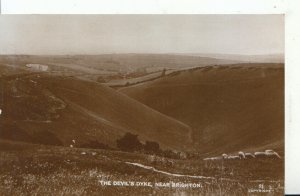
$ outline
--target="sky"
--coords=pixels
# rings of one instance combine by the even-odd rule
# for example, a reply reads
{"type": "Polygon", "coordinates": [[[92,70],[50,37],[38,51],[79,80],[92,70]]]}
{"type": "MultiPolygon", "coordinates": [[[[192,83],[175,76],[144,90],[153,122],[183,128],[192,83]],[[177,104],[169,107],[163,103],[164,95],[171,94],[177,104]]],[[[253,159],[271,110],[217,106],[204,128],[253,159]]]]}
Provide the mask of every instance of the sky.
{"type": "Polygon", "coordinates": [[[244,54],[248,55],[265,54],[273,54],[284,53],[284,15],[0,15],[0,54],[22,54],[45,55],[64,55],[87,54],[128,53],[207,53],[230,54],[244,54]]]}

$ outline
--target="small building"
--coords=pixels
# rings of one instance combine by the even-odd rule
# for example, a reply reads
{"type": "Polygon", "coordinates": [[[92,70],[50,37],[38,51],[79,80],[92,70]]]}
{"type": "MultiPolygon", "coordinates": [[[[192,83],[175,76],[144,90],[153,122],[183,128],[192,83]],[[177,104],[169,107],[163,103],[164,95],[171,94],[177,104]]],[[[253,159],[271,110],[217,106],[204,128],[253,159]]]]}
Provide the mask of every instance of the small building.
{"type": "Polygon", "coordinates": [[[48,65],[36,64],[26,64],[26,67],[31,69],[35,71],[47,71],[48,69],[48,65]]]}

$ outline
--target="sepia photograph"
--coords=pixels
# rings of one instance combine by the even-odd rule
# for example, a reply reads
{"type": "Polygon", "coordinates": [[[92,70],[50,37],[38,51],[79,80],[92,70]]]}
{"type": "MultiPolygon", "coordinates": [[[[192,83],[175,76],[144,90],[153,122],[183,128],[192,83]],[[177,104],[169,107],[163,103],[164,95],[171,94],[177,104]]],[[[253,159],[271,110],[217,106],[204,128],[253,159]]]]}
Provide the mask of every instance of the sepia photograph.
{"type": "Polygon", "coordinates": [[[283,195],[285,191],[284,169],[285,151],[285,85],[285,14],[198,14],[172,15],[114,14],[108,15],[0,15],[0,195],[137,195],[173,195],[177,196],[200,195],[283,195]]]}

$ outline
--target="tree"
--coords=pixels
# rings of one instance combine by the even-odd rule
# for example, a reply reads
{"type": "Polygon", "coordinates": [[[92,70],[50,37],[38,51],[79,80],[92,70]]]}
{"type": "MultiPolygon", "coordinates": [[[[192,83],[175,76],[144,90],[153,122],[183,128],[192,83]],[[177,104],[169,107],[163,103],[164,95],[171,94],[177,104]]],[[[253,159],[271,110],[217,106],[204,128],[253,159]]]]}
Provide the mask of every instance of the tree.
{"type": "Polygon", "coordinates": [[[156,142],[150,141],[146,141],[145,145],[144,146],[144,150],[147,152],[157,153],[160,152],[160,147],[158,143],[156,142]]]}
{"type": "Polygon", "coordinates": [[[117,147],[122,150],[127,151],[131,151],[129,152],[136,151],[142,150],[143,146],[141,142],[138,139],[138,135],[132,134],[128,132],[124,135],[124,136],[116,141],[117,143],[117,147]]]}

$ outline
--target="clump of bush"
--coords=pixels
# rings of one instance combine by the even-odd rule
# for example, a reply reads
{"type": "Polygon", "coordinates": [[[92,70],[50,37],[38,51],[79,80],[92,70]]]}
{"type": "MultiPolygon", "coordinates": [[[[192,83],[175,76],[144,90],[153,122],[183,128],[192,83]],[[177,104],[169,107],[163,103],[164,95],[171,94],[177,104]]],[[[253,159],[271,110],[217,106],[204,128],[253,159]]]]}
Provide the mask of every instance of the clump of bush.
{"type": "Polygon", "coordinates": [[[161,151],[159,144],[156,142],[150,141],[146,141],[144,145],[144,151],[152,153],[156,154],[154,153],[160,153],[161,151]]]}
{"type": "Polygon", "coordinates": [[[139,136],[128,132],[123,136],[123,137],[117,140],[117,147],[121,150],[131,152],[143,152],[156,154],[161,153],[161,150],[158,143],[153,141],[146,141],[145,144],[139,141],[138,137],[139,136]]]}
{"type": "Polygon", "coordinates": [[[138,151],[142,152],[153,153],[160,153],[161,151],[160,147],[158,143],[153,141],[146,141],[145,144],[141,143],[138,138],[138,135],[127,132],[124,136],[116,141],[117,142],[117,146],[120,150],[132,152],[138,151]]]}
{"type": "Polygon", "coordinates": [[[116,141],[117,143],[117,147],[122,150],[125,151],[133,152],[136,151],[141,151],[143,149],[143,145],[138,139],[138,135],[132,134],[128,132],[124,135],[124,136],[116,141]]]}
{"type": "Polygon", "coordinates": [[[138,135],[127,132],[124,136],[116,141],[117,142],[117,146],[120,150],[130,152],[140,152],[148,154],[153,154],[170,158],[177,159],[183,159],[187,158],[186,153],[169,150],[162,150],[160,147],[159,143],[158,143],[154,141],[145,141],[145,144],[139,141],[138,136],[138,135]]]}

